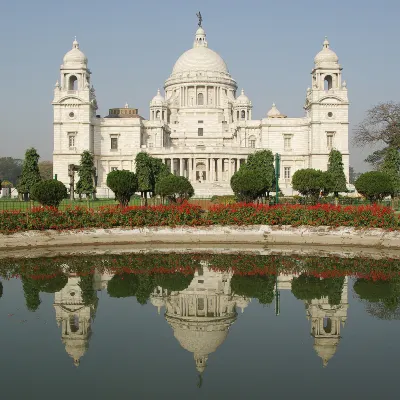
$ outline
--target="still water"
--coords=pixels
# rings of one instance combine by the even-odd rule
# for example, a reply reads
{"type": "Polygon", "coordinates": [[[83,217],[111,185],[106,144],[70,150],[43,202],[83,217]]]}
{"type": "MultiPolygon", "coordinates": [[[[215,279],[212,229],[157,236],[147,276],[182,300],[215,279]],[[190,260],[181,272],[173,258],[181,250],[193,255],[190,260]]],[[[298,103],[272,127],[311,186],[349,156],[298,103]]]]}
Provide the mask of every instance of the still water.
{"type": "Polygon", "coordinates": [[[0,386],[2,399],[144,399],[261,399],[268,398],[291,399],[398,399],[398,377],[400,354],[400,297],[399,262],[395,260],[377,260],[282,256],[178,254],[126,255],[0,260],[0,317],[1,361],[0,386]]]}

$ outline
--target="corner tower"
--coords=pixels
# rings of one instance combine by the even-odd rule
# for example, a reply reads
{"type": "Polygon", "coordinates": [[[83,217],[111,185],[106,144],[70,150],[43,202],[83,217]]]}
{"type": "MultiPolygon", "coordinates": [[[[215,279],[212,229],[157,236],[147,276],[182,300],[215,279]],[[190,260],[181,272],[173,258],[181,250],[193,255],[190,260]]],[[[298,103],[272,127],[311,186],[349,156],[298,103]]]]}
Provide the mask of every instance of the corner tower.
{"type": "Polygon", "coordinates": [[[87,58],[84,53],[80,50],[78,41],[75,38],[71,50],[65,54],[60,70],[60,80],[56,82],[54,93],[53,105],[54,115],[54,149],[53,153],[54,171],[58,179],[67,185],[69,181],[68,176],[68,164],[79,163],[81,153],[85,150],[94,151],[94,122],[97,105],[93,86],[90,86],[91,73],[87,66],[88,62],[87,58]]]}
{"type": "Polygon", "coordinates": [[[325,38],[322,49],[316,56],[314,60],[314,67],[312,71],[312,87],[307,89],[306,102],[304,107],[310,120],[310,167],[325,171],[327,168],[329,153],[334,148],[338,150],[342,153],[346,177],[348,181],[349,160],[348,139],[348,106],[349,106],[346,82],[342,80],[342,69],[337,55],[330,47],[329,40],[325,38]]]}

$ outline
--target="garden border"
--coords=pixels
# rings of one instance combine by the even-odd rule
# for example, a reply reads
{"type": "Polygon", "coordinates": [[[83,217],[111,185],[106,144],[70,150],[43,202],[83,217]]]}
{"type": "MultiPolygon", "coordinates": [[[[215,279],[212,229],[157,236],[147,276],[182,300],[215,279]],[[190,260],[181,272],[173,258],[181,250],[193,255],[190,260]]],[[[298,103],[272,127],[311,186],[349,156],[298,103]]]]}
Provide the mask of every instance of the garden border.
{"type": "Polygon", "coordinates": [[[240,244],[257,245],[288,245],[339,246],[344,247],[348,246],[400,249],[400,231],[390,231],[382,229],[364,229],[349,227],[342,227],[336,228],[325,226],[314,227],[310,226],[293,227],[289,226],[271,226],[263,225],[241,226],[220,226],[214,225],[197,227],[179,226],[174,228],[166,227],[148,227],[129,229],[118,228],[106,229],[95,229],[56,231],[52,230],[20,232],[8,235],[0,234],[0,250],[9,250],[18,248],[84,245],[151,244],[177,244],[181,245],[198,244],[213,244],[236,245],[240,244]]]}

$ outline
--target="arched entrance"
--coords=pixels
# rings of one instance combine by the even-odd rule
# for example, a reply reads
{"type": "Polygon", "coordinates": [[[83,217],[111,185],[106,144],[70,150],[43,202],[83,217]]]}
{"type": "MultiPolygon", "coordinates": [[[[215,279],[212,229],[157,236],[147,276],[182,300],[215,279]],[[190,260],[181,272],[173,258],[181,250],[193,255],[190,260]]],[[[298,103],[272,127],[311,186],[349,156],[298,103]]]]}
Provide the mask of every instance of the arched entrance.
{"type": "Polygon", "coordinates": [[[207,178],[206,174],[207,174],[206,164],[203,162],[200,162],[196,163],[196,181],[201,182],[205,181],[207,178]]]}

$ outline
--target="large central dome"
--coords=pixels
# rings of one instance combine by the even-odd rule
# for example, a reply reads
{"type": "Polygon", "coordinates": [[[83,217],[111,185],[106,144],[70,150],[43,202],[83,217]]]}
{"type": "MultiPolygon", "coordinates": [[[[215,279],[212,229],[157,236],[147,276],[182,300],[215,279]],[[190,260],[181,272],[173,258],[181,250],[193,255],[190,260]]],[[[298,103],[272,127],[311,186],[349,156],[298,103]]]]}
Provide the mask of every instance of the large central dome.
{"type": "Polygon", "coordinates": [[[205,31],[201,26],[196,32],[195,42],[194,40],[193,48],[182,54],[175,64],[172,73],[172,75],[188,72],[204,71],[229,74],[229,72],[226,64],[219,54],[208,48],[205,31]]]}
{"type": "Polygon", "coordinates": [[[223,73],[229,73],[227,66],[223,59],[214,51],[206,47],[195,47],[182,54],[175,64],[173,69],[172,74],[176,74],[185,72],[196,71],[207,71],[223,73]]]}

